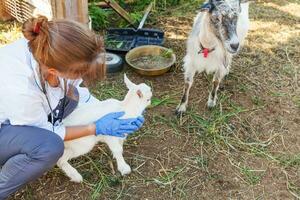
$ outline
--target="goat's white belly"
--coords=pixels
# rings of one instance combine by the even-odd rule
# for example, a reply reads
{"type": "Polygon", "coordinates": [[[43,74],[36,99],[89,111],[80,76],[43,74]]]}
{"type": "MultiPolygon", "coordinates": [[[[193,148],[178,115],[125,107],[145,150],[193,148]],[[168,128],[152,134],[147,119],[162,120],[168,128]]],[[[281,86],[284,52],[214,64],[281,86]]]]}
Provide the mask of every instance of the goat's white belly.
{"type": "MultiPolygon", "coordinates": [[[[95,122],[96,120],[109,113],[121,111],[120,105],[120,101],[113,99],[107,99],[109,100],[88,104],[83,104],[79,107],[74,110],[63,122],[65,126],[69,126],[86,125],[95,122]]],[[[80,138],[73,140],[65,142],[65,154],[67,151],[71,158],[77,157],[81,155],[85,154],[92,150],[92,149],[98,141],[102,141],[108,138],[104,136],[88,136],[80,138]]]]}
{"type": "Polygon", "coordinates": [[[223,65],[212,53],[210,54],[209,54],[207,58],[204,58],[202,54],[187,54],[185,58],[184,59],[184,67],[185,71],[187,71],[193,69],[200,73],[205,71],[208,75],[209,74],[213,73],[219,70],[223,67],[223,65]]]}
{"type": "Polygon", "coordinates": [[[223,52],[222,52],[220,47],[218,46],[214,46],[215,50],[209,53],[207,58],[206,59],[202,53],[198,54],[199,50],[200,50],[199,41],[198,37],[192,36],[191,35],[188,39],[187,46],[187,53],[184,59],[184,69],[186,72],[191,70],[195,70],[200,73],[205,71],[208,74],[214,73],[219,70],[223,70],[223,62],[222,64],[223,58],[223,52]]]}
{"type": "Polygon", "coordinates": [[[202,72],[204,71],[208,74],[215,73],[218,69],[219,71],[220,66],[223,66],[219,63],[215,61],[217,60],[212,58],[214,58],[211,54],[209,57],[205,58],[204,59],[202,55],[198,57],[201,57],[197,59],[196,58],[194,62],[197,67],[196,67],[198,72],[202,72]]]}
{"type": "Polygon", "coordinates": [[[92,150],[92,149],[96,144],[97,143],[96,136],[87,136],[74,140],[65,142],[65,152],[68,152],[70,158],[68,159],[74,158],[87,153],[92,150]]]}

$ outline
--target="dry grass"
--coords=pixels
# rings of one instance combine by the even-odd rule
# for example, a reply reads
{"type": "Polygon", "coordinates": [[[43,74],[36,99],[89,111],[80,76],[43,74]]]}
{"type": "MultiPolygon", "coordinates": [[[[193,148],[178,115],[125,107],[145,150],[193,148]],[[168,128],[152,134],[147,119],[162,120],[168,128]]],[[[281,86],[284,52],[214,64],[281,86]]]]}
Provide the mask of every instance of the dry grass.
{"type": "Polygon", "coordinates": [[[15,22],[10,22],[2,23],[0,20],[0,47],[7,43],[14,41],[22,36],[21,31],[21,25],[19,23],[15,22]]]}
{"type": "MultiPolygon", "coordinates": [[[[111,166],[115,164],[108,150],[104,145],[100,145],[89,154],[73,161],[74,166],[83,174],[86,181],[82,184],[70,183],[60,170],[55,168],[38,180],[28,185],[10,199],[156,199],[295,199],[300,197],[300,177],[299,173],[300,161],[300,91],[299,87],[300,47],[300,18],[299,14],[300,2],[295,0],[258,1],[252,4],[250,9],[251,29],[245,46],[241,52],[234,60],[231,73],[224,82],[225,89],[221,91],[217,107],[211,111],[204,107],[210,86],[210,77],[199,75],[192,89],[191,102],[187,115],[178,120],[174,115],[174,110],[181,96],[182,86],[181,61],[185,52],[185,41],[190,30],[198,2],[184,3],[180,8],[173,8],[159,15],[152,15],[151,26],[160,27],[166,31],[166,46],[171,47],[177,55],[178,61],[172,71],[160,77],[149,78],[141,77],[126,68],[126,73],[137,82],[147,82],[153,86],[155,97],[152,106],[146,114],[146,123],[142,130],[132,136],[125,144],[125,158],[135,171],[129,176],[121,177],[111,166]]],[[[126,93],[121,74],[116,74],[97,86],[93,91],[98,98],[103,99],[110,97],[120,98],[126,93]]],[[[11,34],[0,33],[0,41],[3,45],[3,36],[11,34]]],[[[0,24],[1,29],[8,30],[0,24]]],[[[13,40],[14,36],[7,40],[13,40]]]]}

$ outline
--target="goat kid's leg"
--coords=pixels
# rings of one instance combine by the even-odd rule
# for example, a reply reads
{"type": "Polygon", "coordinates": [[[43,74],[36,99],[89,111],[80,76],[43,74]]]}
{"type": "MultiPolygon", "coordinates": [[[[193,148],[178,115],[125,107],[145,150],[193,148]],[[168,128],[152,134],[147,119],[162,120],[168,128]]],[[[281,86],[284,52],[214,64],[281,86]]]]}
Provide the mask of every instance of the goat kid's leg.
{"type": "Polygon", "coordinates": [[[176,113],[178,115],[182,115],[186,110],[188,102],[189,95],[190,89],[193,83],[193,79],[196,71],[194,70],[191,71],[186,73],[185,74],[185,84],[182,98],[180,104],[177,106],[175,114],[176,113]]]}
{"type": "Polygon", "coordinates": [[[65,173],[71,180],[71,181],[79,183],[83,181],[83,178],[77,170],[69,164],[67,159],[65,158],[67,157],[62,156],[57,163],[57,166],[62,169],[65,173]]]}
{"type": "Polygon", "coordinates": [[[217,92],[219,88],[220,83],[224,76],[222,76],[220,72],[217,72],[214,74],[213,83],[212,89],[209,95],[209,99],[208,100],[207,105],[209,108],[213,108],[216,104],[217,98],[217,92]]]}
{"type": "Polygon", "coordinates": [[[116,159],[118,171],[123,175],[129,174],[131,172],[131,168],[130,167],[126,162],[124,159],[123,154],[123,139],[118,138],[114,137],[109,137],[109,138],[105,140],[105,142],[108,146],[112,152],[114,158],[116,159]]]}

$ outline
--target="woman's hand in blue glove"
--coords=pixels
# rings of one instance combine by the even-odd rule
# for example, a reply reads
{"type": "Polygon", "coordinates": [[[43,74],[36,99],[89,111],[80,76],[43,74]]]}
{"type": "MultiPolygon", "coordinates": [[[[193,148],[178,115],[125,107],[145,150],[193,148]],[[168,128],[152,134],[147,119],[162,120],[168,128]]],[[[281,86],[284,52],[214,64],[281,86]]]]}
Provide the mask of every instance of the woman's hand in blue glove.
{"type": "Polygon", "coordinates": [[[144,121],[144,117],[142,116],[136,118],[122,119],[118,119],[121,117],[126,113],[122,112],[117,112],[115,113],[110,113],[104,116],[95,122],[96,128],[96,135],[107,135],[119,137],[125,137],[125,134],[129,134],[134,132],[136,131],[143,125],[144,121]]]}

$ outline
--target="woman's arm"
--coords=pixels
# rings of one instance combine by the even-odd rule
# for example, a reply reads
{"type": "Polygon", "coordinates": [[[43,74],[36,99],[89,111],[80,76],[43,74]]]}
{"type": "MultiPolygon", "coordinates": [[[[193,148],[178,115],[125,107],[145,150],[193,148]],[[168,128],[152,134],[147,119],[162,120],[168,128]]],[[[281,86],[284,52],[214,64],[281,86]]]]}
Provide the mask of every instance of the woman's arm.
{"type": "Polygon", "coordinates": [[[124,119],[118,119],[121,117],[126,113],[123,112],[117,112],[113,113],[110,113],[97,120],[95,123],[89,125],[83,126],[69,126],[65,127],[65,135],[64,139],[65,141],[72,140],[82,137],[92,135],[108,135],[118,137],[125,137],[127,133],[128,134],[132,133],[136,131],[142,126],[144,122],[144,118],[141,116],[136,118],[124,119]]]}
{"type": "Polygon", "coordinates": [[[97,134],[96,133],[96,128],[95,124],[89,124],[91,125],[81,126],[74,126],[66,127],[66,133],[64,139],[64,141],[72,140],[77,139],[81,137],[93,135],[97,134]]]}

